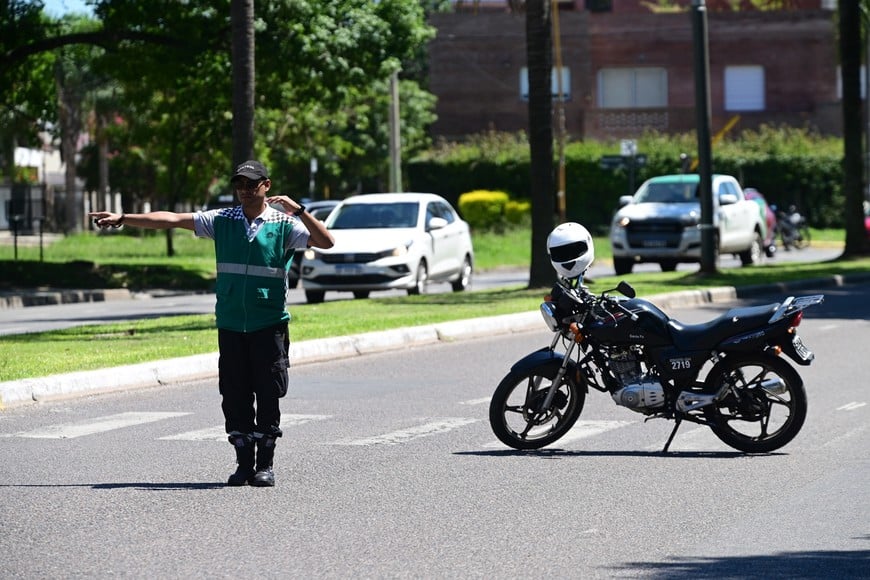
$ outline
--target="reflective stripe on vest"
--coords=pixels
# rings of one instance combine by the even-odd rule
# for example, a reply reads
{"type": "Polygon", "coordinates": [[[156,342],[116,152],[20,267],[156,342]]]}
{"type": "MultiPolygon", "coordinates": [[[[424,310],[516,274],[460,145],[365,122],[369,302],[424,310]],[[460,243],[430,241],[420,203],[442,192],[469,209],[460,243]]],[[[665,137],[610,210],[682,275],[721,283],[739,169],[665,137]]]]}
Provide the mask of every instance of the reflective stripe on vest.
{"type": "Polygon", "coordinates": [[[282,268],[276,268],[261,266],[249,265],[234,263],[217,263],[217,273],[257,276],[261,277],[270,278],[284,279],[286,275],[286,271],[282,268]]]}

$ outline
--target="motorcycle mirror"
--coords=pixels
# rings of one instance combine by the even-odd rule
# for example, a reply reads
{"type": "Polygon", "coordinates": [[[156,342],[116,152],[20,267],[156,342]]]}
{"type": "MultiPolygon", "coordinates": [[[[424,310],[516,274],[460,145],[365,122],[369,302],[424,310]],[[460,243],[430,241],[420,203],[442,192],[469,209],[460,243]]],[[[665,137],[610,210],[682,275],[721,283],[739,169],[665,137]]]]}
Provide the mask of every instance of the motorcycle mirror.
{"type": "Polygon", "coordinates": [[[616,288],[620,293],[629,298],[636,298],[636,293],[633,287],[629,284],[627,282],[621,281],[616,288]]]}

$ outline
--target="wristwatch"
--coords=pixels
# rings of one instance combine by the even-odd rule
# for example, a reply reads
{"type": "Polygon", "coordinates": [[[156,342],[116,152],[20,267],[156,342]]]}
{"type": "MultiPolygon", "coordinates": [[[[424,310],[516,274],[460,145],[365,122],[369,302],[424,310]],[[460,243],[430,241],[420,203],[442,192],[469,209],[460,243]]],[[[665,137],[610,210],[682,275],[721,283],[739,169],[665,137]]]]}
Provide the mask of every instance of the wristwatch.
{"type": "Polygon", "coordinates": [[[296,217],[297,217],[301,216],[306,210],[305,206],[300,204],[300,206],[298,209],[294,211],[292,215],[296,217]]]}

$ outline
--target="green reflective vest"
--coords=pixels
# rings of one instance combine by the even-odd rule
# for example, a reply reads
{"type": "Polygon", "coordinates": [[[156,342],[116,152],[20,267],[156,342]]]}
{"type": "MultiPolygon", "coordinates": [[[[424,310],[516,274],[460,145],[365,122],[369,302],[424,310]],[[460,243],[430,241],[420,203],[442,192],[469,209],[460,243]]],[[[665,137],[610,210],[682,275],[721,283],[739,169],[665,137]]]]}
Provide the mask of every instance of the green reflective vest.
{"type": "Polygon", "coordinates": [[[247,239],[247,222],[240,207],[219,211],[214,217],[213,226],[217,267],[216,294],[216,324],[218,328],[241,332],[252,332],[290,320],[285,304],[287,272],[293,259],[293,249],[290,244],[291,234],[296,223],[292,218],[271,208],[264,215],[264,222],[252,240],[247,239]]]}

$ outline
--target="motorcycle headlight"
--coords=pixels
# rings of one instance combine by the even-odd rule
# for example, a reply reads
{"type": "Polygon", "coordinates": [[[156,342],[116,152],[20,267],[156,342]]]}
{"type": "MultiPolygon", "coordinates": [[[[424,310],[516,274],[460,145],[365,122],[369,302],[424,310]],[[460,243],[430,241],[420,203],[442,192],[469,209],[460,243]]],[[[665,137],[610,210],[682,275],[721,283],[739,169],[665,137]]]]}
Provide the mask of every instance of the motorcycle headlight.
{"type": "Polygon", "coordinates": [[[558,321],[556,317],[556,305],[551,302],[543,302],[540,306],[540,311],[543,318],[550,330],[554,332],[558,330],[558,321]]]}

